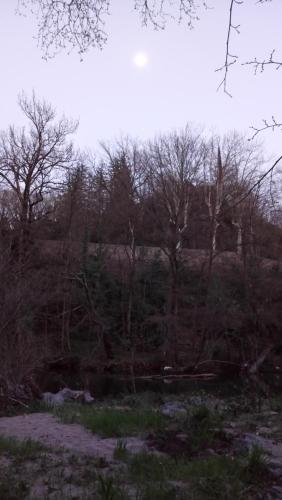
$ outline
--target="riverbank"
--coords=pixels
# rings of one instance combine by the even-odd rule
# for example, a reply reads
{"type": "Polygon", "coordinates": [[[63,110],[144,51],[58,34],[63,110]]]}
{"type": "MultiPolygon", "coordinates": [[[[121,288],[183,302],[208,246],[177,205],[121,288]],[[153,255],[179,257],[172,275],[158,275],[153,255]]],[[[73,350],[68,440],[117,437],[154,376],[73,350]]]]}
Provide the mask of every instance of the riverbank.
{"type": "Polygon", "coordinates": [[[237,499],[282,498],[282,399],[277,396],[267,399],[252,399],[243,394],[231,397],[222,397],[197,391],[193,394],[164,395],[159,393],[126,394],[118,398],[105,398],[88,405],[72,403],[52,407],[39,403],[33,404],[16,415],[0,419],[0,498],[34,499],[38,498],[57,499],[142,500],[237,499]]]}

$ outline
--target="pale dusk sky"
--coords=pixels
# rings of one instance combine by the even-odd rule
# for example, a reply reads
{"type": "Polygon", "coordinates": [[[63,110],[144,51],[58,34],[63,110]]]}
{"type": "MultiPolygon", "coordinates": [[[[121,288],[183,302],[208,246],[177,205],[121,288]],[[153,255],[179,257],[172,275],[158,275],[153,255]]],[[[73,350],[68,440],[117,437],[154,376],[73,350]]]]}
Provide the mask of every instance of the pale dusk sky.
{"type": "MultiPolygon", "coordinates": [[[[267,67],[263,74],[253,75],[253,70],[247,66],[236,65],[230,70],[229,85],[232,99],[217,89],[222,77],[215,69],[223,65],[229,9],[227,0],[209,1],[217,7],[202,12],[201,18],[192,32],[184,24],[170,23],[164,31],[156,31],[151,27],[142,27],[138,15],[133,8],[133,0],[112,0],[112,14],[108,17],[106,27],[109,38],[104,50],[90,49],[81,62],[77,53],[61,53],[55,59],[44,61],[35,39],[36,31],[35,19],[30,15],[22,17],[15,15],[17,0],[1,0],[0,5],[1,88],[0,95],[0,129],[5,129],[9,124],[22,125],[23,119],[17,105],[17,96],[22,90],[29,94],[34,90],[37,96],[44,98],[55,106],[58,113],[79,120],[80,124],[74,140],[77,147],[95,150],[101,140],[114,140],[123,134],[142,139],[152,138],[154,135],[183,127],[188,122],[203,126],[207,134],[212,131],[222,133],[233,129],[248,133],[250,125],[261,126],[263,117],[270,120],[272,115],[282,122],[282,109],[281,94],[282,72],[267,67]],[[133,59],[139,51],[146,54],[148,62],[144,67],[135,65],[133,59]]],[[[232,34],[232,50],[245,60],[252,59],[256,56],[261,59],[268,58],[272,49],[276,47],[276,57],[282,59],[281,38],[282,2],[278,0],[258,5],[249,0],[237,7],[235,21],[241,24],[239,36],[232,34]]],[[[267,154],[276,156],[282,153],[282,131],[260,133],[260,139],[264,142],[267,154]]]]}

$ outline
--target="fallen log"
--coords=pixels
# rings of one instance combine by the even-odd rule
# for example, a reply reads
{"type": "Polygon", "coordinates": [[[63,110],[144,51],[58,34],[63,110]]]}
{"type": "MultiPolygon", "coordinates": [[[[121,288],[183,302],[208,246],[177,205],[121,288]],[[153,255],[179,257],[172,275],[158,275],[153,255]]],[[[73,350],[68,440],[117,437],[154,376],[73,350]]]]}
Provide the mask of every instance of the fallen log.
{"type": "MultiPolygon", "coordinates": [[[[185,374],[173,375],[175,374],[167,375],[155,375],[137,376],[136,375],[135,380],[171,380],[192,379],[206,379],[217,378],[218,376],[217,374],[213,373],[204,373],[200,374],[185,374]]],[[[122,378],[122,380],[127,380],[127,378],[122,378]]]]}

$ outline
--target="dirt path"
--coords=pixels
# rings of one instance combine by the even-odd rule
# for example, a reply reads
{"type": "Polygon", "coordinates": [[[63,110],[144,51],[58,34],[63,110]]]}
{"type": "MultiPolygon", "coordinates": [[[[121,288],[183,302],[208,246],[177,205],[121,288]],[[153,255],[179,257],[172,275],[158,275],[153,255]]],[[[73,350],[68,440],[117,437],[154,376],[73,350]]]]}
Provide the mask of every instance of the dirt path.
{"type": "MultiPolygon", "coordinates": [[[[62,447],[69,450],[87,455],[93,455],[104,458],[110,462],[113,458],[113,453],[119,440],[115,438],[111,438],[103,439],[91,433],[78,424],[66,424],[59,422],[57,418],[50,414],[46,413],[36,413],[11,417],[6,417],[0,418],[0,435],[8,437],[14,437],[20,440],[24,440],[29,438],[40,442],[49,447],[62,447]]],[[[146,448],[145,442],[138,438],[133,437],[123,438],[126,443],[128,450],[133,453],[137,453],[146,448]]]]}

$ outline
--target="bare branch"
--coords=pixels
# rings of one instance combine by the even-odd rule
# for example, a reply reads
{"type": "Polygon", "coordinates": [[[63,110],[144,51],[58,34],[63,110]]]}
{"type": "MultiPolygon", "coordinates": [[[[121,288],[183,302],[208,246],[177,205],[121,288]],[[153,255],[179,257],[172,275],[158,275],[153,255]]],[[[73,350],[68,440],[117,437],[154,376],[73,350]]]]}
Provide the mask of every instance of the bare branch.
{"type": "Polygon", "coordinates": [[[241,64],[244,65],[249,65],[253,66],[255,75],[259,72],[263,72],[266,66],[274,66],[275,69],[278,70],[282,67],[282,62],[278,61],[273,58],[275,51],[275,49],[273,49],[268,59],[263,59],[265,60],[259,61],[255,56],[254,60],[248,61],[244,63],[241,64]]]}
{"type": "Polygon", "coordinates": [[[255,138],[260,132],[268,130],[272,130],[273,131],[278,128],[281,129],[282,127],[282,123],[276,121],[275,117],[273,115],[270,122],[264,119],[263,122],[264,125],[263,126],[259,128],[252,126],[250,127],[253,132],[254,132],[252,136],[251,136],[249,140],[251,140],[255,138]]]}
{"type": "MultiPolygon", "coordinates": [[[[77,50],[81,57],[92,47],[103,48],[107,40],[107,34],[105,30],[106,19],[110,12],[111,0],[18,0],[18,12],[21,13],[23,8],[28,9],[37,17],[38,29],[37,37],[39,46],[43,52],[43,56],[47,59],[54,56],[62,50],[77,50]]],[[[151,25],[156,29],[164,29],[169,19],[180,23],[186,21],[189,28],[193,27],[195,22],[199,19],[198,14],[200,7],[199,3],[194,0],[132,0],[135,9],[139,14],[143,25],[151,25]]],[[[205,0],[201,0],[200,4],[207,8],[205,0]]]]}
{"type": "Polygon", "coordinates": [[[18,0],[19,7],[29,8],[36,17],[38,24],[38,44],[42,51],[46,59],[54,56],[62,50],[67,49],[69,53],[72,49],[76,48],[81,57],[91,47],[96,47],[101,49],[105,44],[107,40],[107,35],[104,30],[105,18],[109,13],[109,0],[18,0]]]}
{"type": "MultiPolygon", "coordinates": [[[[140,14],[142,23],[146,26],[149,24],[153,25],[155,29],[164,29],[169,19],[175,20],[180,23],[185,20],[189,28],[193,27],[195,22],[199,20],[197,13],[199,9],[199,4],[194,1],[196,0],[176,0],[172,1],[166,0],[135,0],[135,8],[140,14]],[[177,15],[174,15],[176,11],[177,15]]],[[[206,8],[206,3],[202,0],[202,5],[206,8]]]]}
{"type": "Polygon", "coordinates": [[[267,177],[272,173],[278,164],[282,159],[282,154],[267,171],[261,176],[259,178],[248,190],[245,194],[236,201],[230,208],[234,209],[236,207],[241,204],[244,200],[248,198],[252,192],[259,188],[266,178],[267,177]]]}
{"type": "Polygon", "coordinates": [[[236,63],[238,59],[238,56],[231,53],[230,45],[231,43],[231,34],[232,30],[239,34],[240,25],[233,24],[234,8],[235,4],[240,5],[244,2],[237,0],[231,0],[229,8],[229,18],[228,25],[226,42],[225,59],[223,66],[222,66],[216,70],[217,72],[221,71],[225,72],[223,78],[218,87],[218,91],[222,86],[225,92],[229,97],[233,96],[228,92],[227,87],[227,82],[228,74],[230,67],[236,63]]]}

